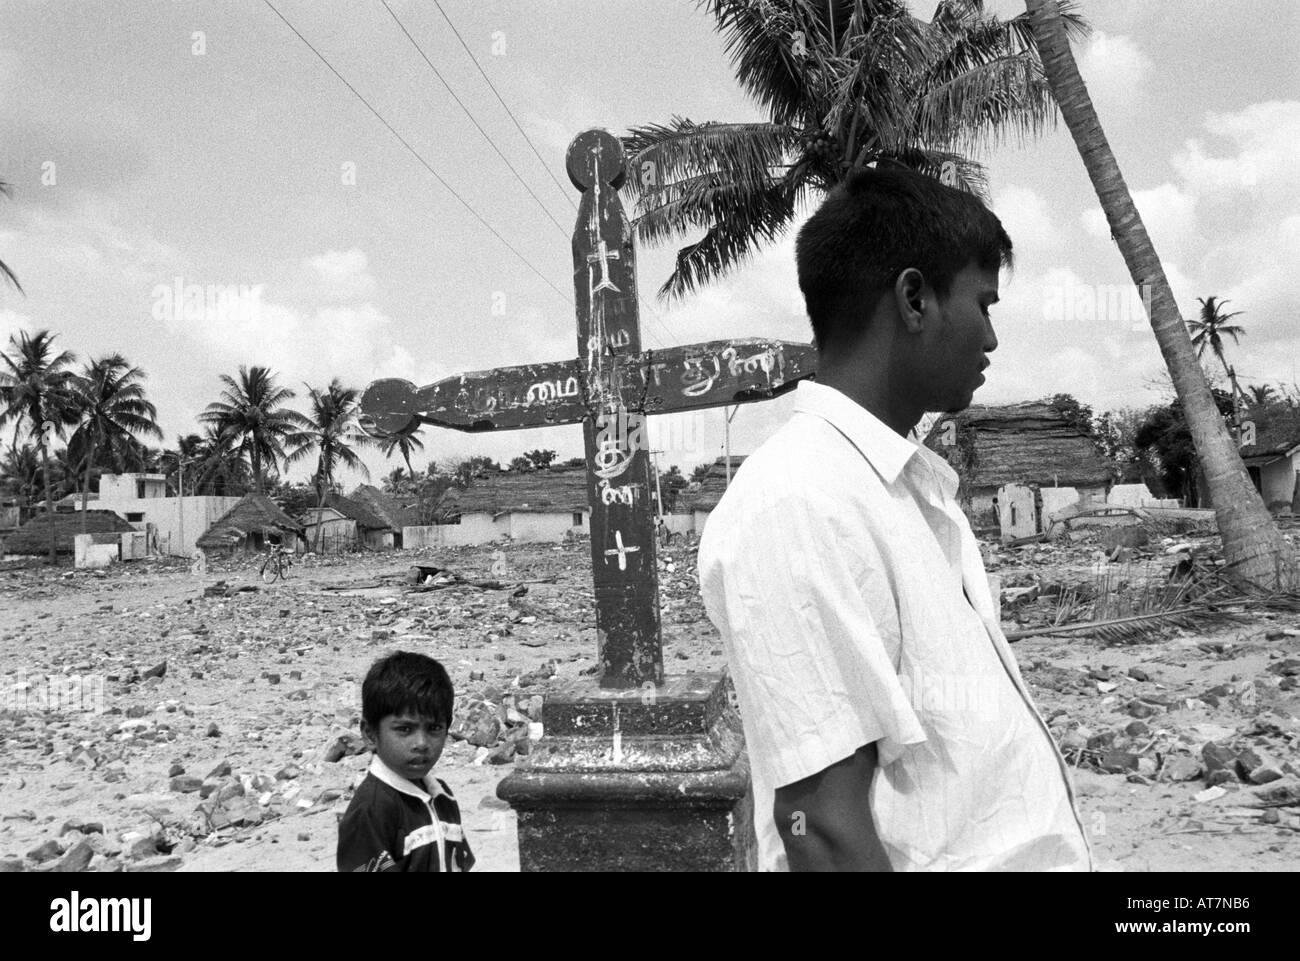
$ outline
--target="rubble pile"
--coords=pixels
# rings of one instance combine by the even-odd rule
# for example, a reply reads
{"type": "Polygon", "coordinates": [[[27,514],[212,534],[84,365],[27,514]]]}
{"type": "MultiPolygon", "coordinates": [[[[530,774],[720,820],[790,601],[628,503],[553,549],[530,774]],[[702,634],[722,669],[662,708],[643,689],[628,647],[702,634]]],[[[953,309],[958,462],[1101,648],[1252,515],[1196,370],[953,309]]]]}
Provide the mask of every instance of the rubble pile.
{"type": "MultiPolygon", "coordinates": [[[[360,726],[360,683],[372,661],[396,649],[425,652],[445,664],[458,694],[446,748],[435,772],[452,786],[475,838],[513,835],[513,815],[495,799],[495,784],[544,737],[545,694],[597,671],[589,542],[580,537],[562,545],[534,544],[300,559],[286,580],[263,586],[257,576],[258,558],[210,559],[206,575],[193,575],[187,562],[127,565],[91,572],[30,567],[0,575],[0,871],[189,870],[228,856],[220,865],[332,869],[336,822],[371,761],[360,726]],[[412,565],[453,571],[463,577],[435,585],[407,579],[412,565]]],[[[1296,856],[1300,800],[1300,615],[1276,611],[1253,613],[1249,622],[1142,633],[1117,646],[1090,636],[1029,636],[1012,645],[1027,683],[1075,775],[1084,815],[1105,814],[1108,833],[1093,842],[1121,864],[1182,867],[1174,845],[1189,831],[1245,830],[1256,847],[1241,847],[1242,865],[1296,856]]],[[[1147,540],[1082,526],[1054,543],[981,544],[990,572],[1001,579],[1004,627],[1033,630],[1066,615],[1086,617],[1101,596],[1123,599],[1167,583],[1187,556],[1213,565],[1215,539],[1150,531],[1147,540]]],[[[658,577],[668,673],[717,671],[723,667],[721,646],[699,599],[696,544],[679,542],[658,551],[658,577]]]]}

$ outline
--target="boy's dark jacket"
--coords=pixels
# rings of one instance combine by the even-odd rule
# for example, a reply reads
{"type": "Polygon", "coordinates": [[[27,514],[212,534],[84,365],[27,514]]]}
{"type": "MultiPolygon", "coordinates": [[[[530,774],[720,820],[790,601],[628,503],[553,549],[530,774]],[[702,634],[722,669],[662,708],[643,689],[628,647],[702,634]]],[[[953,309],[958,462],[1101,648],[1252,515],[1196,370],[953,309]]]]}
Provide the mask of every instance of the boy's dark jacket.
{"type": "Polygon", "coordinates": [[[458,805],[446,784],[429,773],[425,778],[425,790],[421,791],[413,782],[400,776],[374,757],[366,777],[357,790],[340,822],[337,855],[338,870],[344,872],[411,872],[468,871],[475,860],[465,838],[458,805]]]}

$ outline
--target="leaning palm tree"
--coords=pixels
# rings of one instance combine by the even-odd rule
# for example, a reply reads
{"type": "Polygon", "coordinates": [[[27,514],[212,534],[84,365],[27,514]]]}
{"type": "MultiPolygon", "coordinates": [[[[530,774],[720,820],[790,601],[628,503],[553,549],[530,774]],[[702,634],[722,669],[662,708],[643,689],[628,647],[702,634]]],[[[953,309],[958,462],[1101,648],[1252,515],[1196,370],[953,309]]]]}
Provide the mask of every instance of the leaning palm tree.
{"type": "Polygon", "coordinates": [[[319,508],[323,508],[325,499],[334,482],[335,472],[340,465],[359,472],[369,480],[369,472],[356,450],[377,442],[360,427],[360,390],[343,386],[337,377],[323,391],[307,386],[311,404],[310,414],[304,418],[302,428],[286,437],[290,448],[285,460],[286,466],[304,459],[316,452],[317,460],[313,481],[318,497],[318,507],[315,550],[319,553],[322,529],[319,508]]]}
{"type": "Polygon", "coordinates": [[[97,455],[106,449],[126,446],[124,442],[142,435],[162,438],[162,433],[156,422],[157,414],[155,406],[145,398],[144,385],[145,374],[140,368],[131,366],[119,353],[92,360],[74,380],[80,423],[70,440],[69,446],[78,450],[84,459],[84,479],[82,487],[82,532],[87,529],[88,503],[92,469],[97,455]]]}
{"type": "MultiPolygon", "coordinates": [[[[2,261],[0,261],[0,276],[2,276],[10,283],[21,292],[22,288],[14,272],[2,261]]],[[[7,183],[0,180],[0,194],[7,197],[12,195],[12,187],[7,183]]]]}
{"type": "MultiPolygon", "coordinates": [[[[661,297],[678,297],[719,276],[786,230],[801,204],[830,189],[857,170],[877,162],[893,162],[937,176],[966,189],[983,192],[986,175],[970,154],[1011,134],[1022,139],[1042,131],[1056,116],[1035,50],[1028,16],[1002,20],[985,15],[982,0],[940,0],[929,23],[912,17],[904,0],[702,0],[724,36],[740,83],[769,116],[764,122],[698,123],[683,118],[631,129],[623,141],[631,161],[627,188],[635,202],[637,238],[651,245],[704,230],[703,238],[678,251],[675,269],[660,291],[661,297]]],[[[1069,28],[1082,34],[1088,29],[1079,17],[1067,13],[1069,28]]]]}
{"type": "MultiPolygon", "coordinates": [[[[74,355],[66,351],[55,352],[54,343],[56,335],[46,329],[32,334],[25,332],[10,336],[8,352],[0,353],[0,428],[10,421],[14,423],[13,445],[17,446],[20,429],[25,428],[40,450],[47,511],[53,512],[53,502],[50,465],[51,445],[54,439],[62,436],[63,428],[76,422],[75,403],[71,372],[66,369],[75,361],[74,355]]],[[[50,562],[57,562],[54,524],[50,524],[50,562]]]]}
{"type": "Polygon", "coordinates": [[[295,396],[292,390],[276,385],[274,374],[265,367],[255,366],[249,368],[240,366],[238,380],[223,374],[220,379],[225,386],[218,401],[209,404],[199,420],[214,427],[223,445],[245,457],[250,464],[255,492],[264,493],[264,468],[268,465],[276,469],[285,457],[284,445],[288,437],[305,426],[302,415],[284,405],[295,396]]]}
{"type": "Polygon", "coordinates": [[[1073,56],[1057,0],[1026,0],[1046,77],[1079,152],[1134,283],[1144,293],[1154,333],[1188,423],[1213,502],[1228,569],[1246,581],[1271,587],[1295,577],[1295,559],[1247,474],[1236,447],[1223,422],[1163,268],[1111,150],[1073,56]]]}

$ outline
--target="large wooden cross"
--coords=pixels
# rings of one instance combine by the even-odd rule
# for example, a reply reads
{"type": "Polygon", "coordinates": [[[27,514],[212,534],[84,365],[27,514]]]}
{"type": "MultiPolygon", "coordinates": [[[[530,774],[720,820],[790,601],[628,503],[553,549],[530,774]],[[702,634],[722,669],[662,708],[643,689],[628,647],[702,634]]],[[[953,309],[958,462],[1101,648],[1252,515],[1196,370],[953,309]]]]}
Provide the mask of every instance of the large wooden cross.
{"type": "Polygon", "coordinates": [[[655,526],[644,415],[682,412],[768,399],[786,391],[815,371],[815,352],[811,345],[752,339],[708,342],[656,351],[641,350],[633,234],[618,194],[627,174],[621,141],[603,129],[580,133],[568,148],[566,164],[570,180],[583,193],[572,243],[579,357],[575,359],[467,373],[418,389],[404,380],[381,380],[369,385],[361,409],[378,430],[392,433],[410,430],[423,423],[472,432],[582,423],[584,430],[601,688],[625,688],[664,683],[658,595],[655,526]]]}

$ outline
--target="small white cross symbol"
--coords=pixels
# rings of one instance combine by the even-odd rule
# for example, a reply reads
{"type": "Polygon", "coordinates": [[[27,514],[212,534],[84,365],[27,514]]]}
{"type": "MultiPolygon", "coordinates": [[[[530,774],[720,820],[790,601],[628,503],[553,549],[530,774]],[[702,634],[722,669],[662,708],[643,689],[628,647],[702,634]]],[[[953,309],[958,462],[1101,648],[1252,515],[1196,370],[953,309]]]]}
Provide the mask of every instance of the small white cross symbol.
{"type": "Polygon", "coordinates": [[[609,251],[605,241],[601,240],[598,245],[598,252],[587,255],[587,262],[591,264],[599,260],[601,265],[601,282],[590,291],[593,293],[607,289],[621,292],[617,286],[613,284],[609,277],[609,259],[620,260],[620,253],[616,251],[609,251]]]}
{"type": "Polygon", "coordinates": [[[625,547],[623,544],[621,531],[616,531],[616,538],[617,548],[608,550],[604,552],[607,557],[617,554],[619,558],[619,570],[626,570],[626,555],[631,552],[635,552],[641,549],[637,546],[631,546],[625,547]]]}

